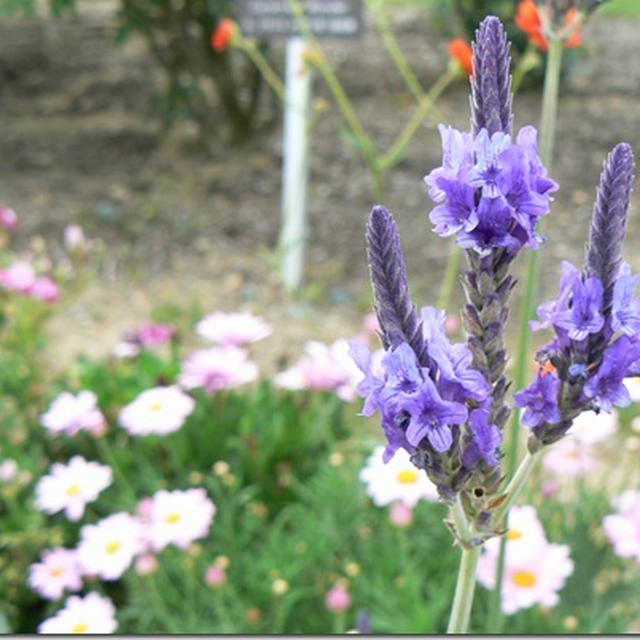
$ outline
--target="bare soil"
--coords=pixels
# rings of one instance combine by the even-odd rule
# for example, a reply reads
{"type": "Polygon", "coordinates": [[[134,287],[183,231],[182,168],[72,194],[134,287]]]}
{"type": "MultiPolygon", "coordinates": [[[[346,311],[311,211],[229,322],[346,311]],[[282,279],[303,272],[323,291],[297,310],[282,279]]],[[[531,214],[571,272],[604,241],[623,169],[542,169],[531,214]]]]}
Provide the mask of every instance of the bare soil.
{"type": "MultiPolygon", "coordinates": [[[[83,350],[97,356],[111,351],[123,331],[139,325],[158,305],[194,306],[206,311],[250,309],[267,317],[278,329],[262,357],[274,364],[295,358],[306,338],[329,340],[357,333],[370,303],[364,248],[364,221],[373,203],[371,182],[357,151],[343,139],[338,111],[332,107],[318,120],[313,135],[310,183],[308,262],[304,295],[293,300],[279,290],[275,266],[280,210],[281,130],[279,125],[241,149],[220,148],[206,156],[189,141],[194,134],[187,126],[161,136],[151,103],[164,77],[139,38],[120,46],[113,45],[117,21],[111,1],[91,0],[63,19],[7,20],[0,23],[0,200],[20,214],[16,245],[25,250],[34,234],[44,237],[53,255],[62,256],[62,231],[69,222],[78,222],[104,247],[96,274],[80,292],[69,293],[51,321],[51,359],[59,365],[83,350]]],[[[637,22],[595,17],[585,30],[586,52],[562,87],[553,175],[562,184],[545,230],[550,240],[542,250],[541,300],[554,292],[562,259],[580,263],[595,189],[604,157],[614,144],[625,139],[638,149],[640,137],[640,47],[637,22]]],[[[440,161],[440,145],[434,121],[427,120],[401,164],[390,172],[386,203],[398,217],[417,303],[434,303],[450,245],[430,233],[429,202],[420,179],[440,161]]],[[[327,42],[327,53],[365,125],[381,148],[386,148],[411,115],[414,105],[371,23],[360,40],[327,42]]],[[[444,42],[419,7],[395,11],[391,22],[405,52],[427,88],[446,65],[444,42]]],[[[463,82],[447,91],[438,105],[448,122],[464,129],[468,121],[467,89],[463,82]]],[[[520,92],[515,101],[517,126],[537,122],[541,100],[538,91],[520,92]]],[[[639,198],[635,196],[626,254],[633,268],[640,269],[639,198]]],[[[329,100],[325,87],[316,80],[315,96],[329,100]]]]}

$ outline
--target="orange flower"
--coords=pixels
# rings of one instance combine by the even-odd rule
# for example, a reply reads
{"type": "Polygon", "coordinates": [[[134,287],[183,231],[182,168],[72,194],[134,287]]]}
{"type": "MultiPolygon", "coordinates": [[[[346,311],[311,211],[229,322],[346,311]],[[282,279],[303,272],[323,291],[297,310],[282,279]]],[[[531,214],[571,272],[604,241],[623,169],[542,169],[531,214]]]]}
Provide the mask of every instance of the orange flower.
{"type": "Polygon", "coordinates": [[[229,18],[223,18],[219,23],[216,29],[212,32],[211,41],[211,45],[214,51],[219,52],[225,51],[228,47],[232,39],[236,29],[235,22],[229,18]]]}
{"type": "Polygon", "coordinates": [[[462,38],[455,38],[448,43],[447,48],[449,54],[451,58],[459,63],[468,75],[472,75],[473,71],[472,58],[472,50],[470,45],[462,38]]]}
{"type": "Polygon", "coordinates": [[[551,373],[551,374],[555,374],[557,371],[556,367],[554,366],[550,360],[547,360],[544,364],[544,365],[540,367],[539,371],[542,376],[544,376],[551,373]]]}
{"type": "MultiPolygon", "coordinates": [[[[534,0],[521,0],[518,6],[515,18],[515,22],[518,27],[527,34],[531,42],[544,50],[548,50],[548,42],[543,32],[540,11],[534,0]]],[[[582,38],[578,29],[575,29],[565,43],[565,47],[570,48],[582,45],[582,38]]],[[[565,27],[570,27],[579,17],[578,9],[572,8],[567,13],[565,21],[565,27]]]]}

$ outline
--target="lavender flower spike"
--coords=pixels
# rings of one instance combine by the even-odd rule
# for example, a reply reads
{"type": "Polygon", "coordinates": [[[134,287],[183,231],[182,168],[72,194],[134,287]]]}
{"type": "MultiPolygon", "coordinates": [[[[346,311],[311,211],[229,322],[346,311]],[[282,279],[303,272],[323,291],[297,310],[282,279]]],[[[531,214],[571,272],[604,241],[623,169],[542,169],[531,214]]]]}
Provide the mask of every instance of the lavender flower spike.
{"type": "Polygon", "coordinates": [[[409,343],[422,366],[429,366],[426,344],[422,334],[421,322],[409,292],[405,262],[396,225],[390,212],[382,206],[375,206],[371,212],[367,230],[367,251],[374,294],[376,311],[381,330],[381,336],[385,349],[394,348],[403,343],[409,343]]]}
{"type": "Polygon", "coordinates": [[[476,40],[473,44],[473,64],[474,72],[471,78],[471,122],[474,135],[478,134],[484,127],[490,135],[499,132],[512,134],[513,119],[510,68],[510,44],[500,20],[494,16],[488,16],[481,24],[476,33],[476,40]]]}
{"type": "Polygon", "coordinates": [[[603,284],[603,296],[602,311],[605,318],[609,315],[613,299],[613,292],[622,262],[622,246],[625,234],[628,211],[634,174],[634,161],[631,147],[626,143],[620,143],[610,153],[604,165],[593,213],[584,269],[587,276],[597,276],[603,284]]]}

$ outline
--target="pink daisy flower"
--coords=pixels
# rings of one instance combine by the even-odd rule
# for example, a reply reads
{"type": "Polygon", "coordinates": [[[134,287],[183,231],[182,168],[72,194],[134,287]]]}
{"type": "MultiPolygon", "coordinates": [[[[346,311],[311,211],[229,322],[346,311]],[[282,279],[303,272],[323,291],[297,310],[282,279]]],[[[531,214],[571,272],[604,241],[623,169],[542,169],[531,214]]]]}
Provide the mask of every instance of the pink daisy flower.
{"type": "Polygon", "coordinates": [[[640,563],[640,491],[627,490],[613,502],[619,512],[606,516],[603,520],[603,527],[606,535],[613,546],[615,553],[622,557],[633,557],[640,563]]]}
{"type": "Polygon", "coordinates": [[[17,225],[17,216],[15,212],[11,209],[7,207],[0,205],[0,227],[2,227],[8,231],[13,231],[17,225]]]}
{"type": "Polygon", "coordinates": [[[347,340],[341,339],[330,345],[315,341],[308,342],[305,346],[305,352],[301,359],[291,368],[275,376],[275,385],[292,390],[334,391],[343,401],[352,402],[356,396],[356,387],[364,376],[349,354],[349,344],[347,340]]]}
{"type": "Polygon", "coordinates": [[[76,591],[82,589],[82,582],[81,571],[76,551],[59,547],[43,551],[40,562],[30,565],[28,585],[43,598],[51,600],[57,600],[61,598],[65,590],[76,591]]]}
{"type": "Polygon", "coordinates": [[[97,396],[93,392],[84,390],[75,396],[69,392],[62,392],[52,403],[46,413],[41,416],[41,424],[52,433],[57,434],[63,433],[71,437],[82,430],[88,430],[94,432],[103,430],[106,423],[103,415],[97,407],[97,396]]]}
{"type": "Polygon", "coordinates": [[[7,289],[27,294],[36,280],[36,275],[33,266],[29,263],[25,261],[16,261],[8,267],[0,270],[0,286],[7,289]]]}
{"type": "Polygon", "coordinates": [[[272,333],[272,328],[261,318],[248,313],[232,313],[214,312],[199,321],[196,327],[197,333],[206,339],[220,345],[240,346],[261,340],[268,336],[272,333]]]}
{"type": "Polygon", "coordinates": [[[183,369],[178,382],[184,387],[188,389],[203,387],[208,393],[212,394],[223,389],[231,389],[258,379],[258,367],[248,359],[247,353],[242,349],[232,346],[224,346],[195,351],[182,365],[183,369]]]}
{"type": "Polygon", "coordinates": [[[596,461],[593,455],[593,447],[582,442],[575,436],[570,434],[553,445],[545,455],[543,459],[543,464],[545,468],[559,475],[576,476],[586,475],[596,467],[596,461]]]}
{"type": "Polygon", "coordinates": [[[50,276],[41,276],[36,278],[32,285],[27,292],[31,297],[48,303],[52,303],[57,302],[60,298],[60,289],[57,283],[50,276]]]}

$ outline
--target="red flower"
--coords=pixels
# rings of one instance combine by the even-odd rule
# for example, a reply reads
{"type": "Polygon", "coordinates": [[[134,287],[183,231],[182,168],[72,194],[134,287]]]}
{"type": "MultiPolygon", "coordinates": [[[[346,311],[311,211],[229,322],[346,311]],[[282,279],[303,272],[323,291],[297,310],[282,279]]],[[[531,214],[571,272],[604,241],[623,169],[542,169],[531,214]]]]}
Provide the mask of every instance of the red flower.
{"type": "Polygon", "coordinates": [[[234,35],[236,27],[235,22],[229,18],[223,18],[218,24],[217,28],[212,32],[211,41],[211,45],[214,51],[219,52],[225,51],[228,47],[234,35]]]}
{"type": "MultiPolygon", "coordinates": [[[[544,50],[548,50],[548,42],[543,32],[542,25],[542,21],[539,8],[533,0],[521,0],[518,6],[515,21],[516,25],[529,36],[529,40],[534,44],[544,50]]],[[[570,48],[582,45],[582,38],[578,29],[575,29],[565,43],[565,47],[570,48]]],[[[579,16],[577,9],[573,8],[566,13],[565,26],[569,27],[579,16]]]]}
{"type": "Polygon", "coordinates": [[[472,75],[473,71],[472,58],[472,50],[470,45],[462,38],[455,38],[448,43],[447,48],[449,54],[451,58],[459,63],[468,75],[472,75]]]}

